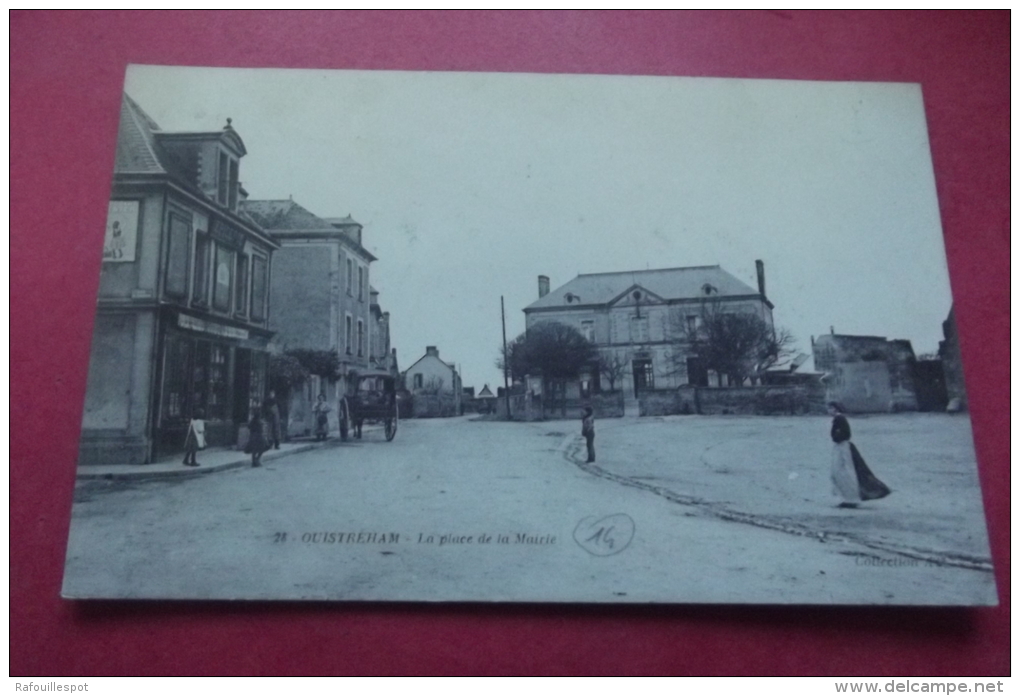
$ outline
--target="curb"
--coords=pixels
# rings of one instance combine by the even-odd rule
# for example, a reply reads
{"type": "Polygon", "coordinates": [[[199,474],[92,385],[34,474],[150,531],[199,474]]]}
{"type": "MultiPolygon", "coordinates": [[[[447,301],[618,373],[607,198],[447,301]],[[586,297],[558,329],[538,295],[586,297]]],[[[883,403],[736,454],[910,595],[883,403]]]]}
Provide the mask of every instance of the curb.
{"type": "MultiPolygon", "coordinates": [[[[220,464],[196,467],[185,467],[163,470],[153,470],[152,465],[124,465],[127,471],[107,472],[91,472],[87,470],[93,467],[79,467],[76,476],[78,480],[143,480],[177,478],[195,478],[214,473],[251,466],[250,456],[238,451],[241,458],[220,464]]],[[[262,461],[266,462],[325,447],[334,443],[331,439],[327,441],[296,446],[286,451],[270,450],[263,454],[262,461]]],[[[336,441],[335,445],[341,445],[340,441],[336,441]]]]}

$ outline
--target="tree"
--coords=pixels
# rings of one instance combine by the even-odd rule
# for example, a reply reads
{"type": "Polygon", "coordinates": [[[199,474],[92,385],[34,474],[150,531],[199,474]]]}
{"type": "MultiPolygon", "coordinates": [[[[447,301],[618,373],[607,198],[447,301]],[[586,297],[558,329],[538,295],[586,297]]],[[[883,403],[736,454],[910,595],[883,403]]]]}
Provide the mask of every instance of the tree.
{"type": "Polygon", "coordinates": [[[270,387],[282,396],[287,395],[293,388],[301,385],[309,377],[309,372],[297,358],[288,354],[272,354],[269,361],[269,379],[270,387]]]}
{"type": "Polygon", "coordinates": [[[285,355],[292,357],[302,365],[309,374],[318,376],[331,382],[335,382],[342,376],[340,358],[337,352],[320,350],[304,349],[294,349],[286,351],[285,355]]]}
{"type": "MultiPolygon", "coordinates": [[[[599,357],[596,347],[575,328],[556,322],[543,322],[524,332],[507,345],[506,364],[514,379],[522,379],[527,375],[542,375],[543,392],[550,395],[555,391],[563,392],[563,384],[565,380],[577,378],[582,370],[597,368],[599,357]],[[559,385],[558,391],[552,388],[559,385]]],[[[502,356],[496,362],[498,369],[504,369],[504,360],[502,356]]]]}
{"type": "Polygon", "coordinates": [[[615,391],[617,382],[622,380],[629,366],[629,361],[626,357],[614,352],[609,354],[604,354],[600,356],[598,365],[600,375],[608,381],[611,391],[615,391]]]}
{"type": "Polygon", "coordinates": [[[728,376],[732,383],[741,384],[748,378],[759,378],[765,370],[793,354],[794,337],[785,329],[775,328],[758,315],[748,311],[732,311],[719,299],[703,301],[699,314],[693,317],[678,311],[671,318],[674,347],[672,356],[677,370],[687,369],[687,357],[697,357],[702,368],[728,376]]]}

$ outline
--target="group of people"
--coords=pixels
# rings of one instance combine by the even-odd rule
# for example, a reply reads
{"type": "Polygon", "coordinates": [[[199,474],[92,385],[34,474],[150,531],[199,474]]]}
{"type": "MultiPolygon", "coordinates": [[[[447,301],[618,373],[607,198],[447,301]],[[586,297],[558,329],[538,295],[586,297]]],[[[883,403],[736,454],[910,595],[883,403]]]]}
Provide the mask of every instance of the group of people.
{"type": "MultiPolygon", "coordinates": [[[[838,402],[830,402],[827,406],[829,414],[833,417],[830,434],[834,444],[830,469],[830,476],[833,486],[833,494],[840,499],[839,508],[855,508],[864,501],[884,498],[891,493],[890,488],[873,474],[855,445],[851,441],[851,430],[843,408],[838,402]]],[[[583,411],[581,433],[586,442],[587,456],[587,463],[595,463],[595,428],[593,407],[588,406],[583,411]]]]}
{"type": "MultiPolygon", "coordinates": [[[[282,429],[279,405],[274,391],[270,390],[267,398],[259,405],[252,409],[250,419],[247,424],[248,430],[248,438],[244,451],[252,456],[252,467],[261,467],[261,459],[264,452],[270,449],[279,449],[282,437],[282,429]]],[[[189,423],[185,439],[185,454],[183,464],[190,467],[198,467],[197,452],[206,448],[206,424],[204,418],[204,412],[200,409],[196,409],[189,423]]]]}

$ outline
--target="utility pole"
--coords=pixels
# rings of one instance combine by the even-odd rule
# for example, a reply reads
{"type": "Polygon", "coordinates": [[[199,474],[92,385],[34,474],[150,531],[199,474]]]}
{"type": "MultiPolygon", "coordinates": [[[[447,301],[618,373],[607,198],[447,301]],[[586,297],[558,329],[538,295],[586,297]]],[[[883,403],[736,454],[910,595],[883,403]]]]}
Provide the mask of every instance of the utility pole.
{"type": "Polygon", "coordinates": [[[504,298],[501,294],[501,316],[502,326],[503,348],[503,365],[504,387],[504,395],[506,406],[508,420],[511,419],[509,392],[508,371],[507,349],[506,336],[504,298]]]}

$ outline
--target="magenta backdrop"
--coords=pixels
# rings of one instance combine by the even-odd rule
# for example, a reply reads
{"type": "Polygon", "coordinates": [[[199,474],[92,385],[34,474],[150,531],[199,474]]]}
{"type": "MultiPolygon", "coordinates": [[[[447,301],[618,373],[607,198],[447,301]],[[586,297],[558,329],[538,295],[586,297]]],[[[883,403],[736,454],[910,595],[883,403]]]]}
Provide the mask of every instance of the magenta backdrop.
{"type": "Polygon", "coordinates": [[[11,13],[11,278],[10,669],[12,675],[465,673],[596,674],[1007,674],[1009,670],[1010,577],[1009,521],[1010,201],[1010,17],[1008,12],[902,13],[697,12],[693,13],[196,13],[16,13],[11,13]],[[254,603],[68,602],[59,598],[96,291],[123,75],[128,62],[212,66],[592,73],[919,82],[923,87],[1001,606],[974,610],[717,606],[524,606],[254,603]]]}

